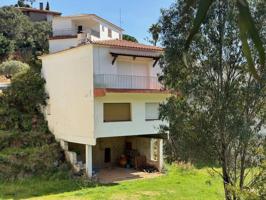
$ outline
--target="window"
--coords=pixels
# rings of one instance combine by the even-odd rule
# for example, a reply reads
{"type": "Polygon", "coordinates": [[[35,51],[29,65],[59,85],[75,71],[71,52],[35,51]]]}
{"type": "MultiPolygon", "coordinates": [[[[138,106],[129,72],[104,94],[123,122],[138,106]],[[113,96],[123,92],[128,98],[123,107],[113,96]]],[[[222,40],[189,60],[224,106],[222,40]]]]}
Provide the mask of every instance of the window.
{"type": "Polygon", "coordinates": [[[151,158],[149,158],[153,161],[158,161],[158,149],[159,151],[158,147],[158,143],[159,145],[158,139],[151,139],[150,142],[151,152],[150,150],[151,154],[151,158]]]}
{"type": "Polygon", "coordinates": [[[159,120],[159,103],[146,103],[145,108],[146,116],[145,116],[146,121],[159,120]]]}
{"type": "Polygon", "coordinates": [[[83,27],[84,26],[80,25],[78,27],[78,33],[82,33],[83,31],[83,27]]]}
{"type": "Polygon", "coordinates": [[[130,103],[104,103],[104,122],[116,122],[127,121],[131,121],[131,108],[130,103]]]}
{"type": "Polygon", "coordinates": [[[108,29],[108,37],[111,38],[112,38],[112,31],[109,27],[108,29]]]}
{"type": "Polygon", "coordinates": [[[102,32],[106,31],[105,30],[105,28],[102,24],[102,32]]]}

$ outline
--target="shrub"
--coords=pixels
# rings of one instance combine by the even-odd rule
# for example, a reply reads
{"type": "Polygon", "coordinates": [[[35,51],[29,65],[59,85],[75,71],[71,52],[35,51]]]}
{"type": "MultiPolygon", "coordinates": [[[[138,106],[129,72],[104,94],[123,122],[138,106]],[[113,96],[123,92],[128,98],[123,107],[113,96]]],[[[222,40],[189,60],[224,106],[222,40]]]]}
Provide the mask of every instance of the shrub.
{"type": "Polygon", "coordinates": [[[8,78],[10,78],[16,75],[16,74],[25,73],[30,69],[29,65],[21,62],[19,61],[13,60],[9,60],[11,61],[2,62],[4,63],[0,64],[0,75],[3,75],[7,77],[8,78]]]}
{"type": "Polygon", "coordinates": [[[33,129],[40,129],[44,130],[47,129],[46,123],[41,112],[41,107],[46,105],[47,96],[44,89],[44,85],[45,81],[40,75],[40,74],[32,70],[28,70],[27,72],[18,74],[12,79],[11,86],[3,91],[3,93],[0,97],[0,129],[5,130],[10,130],[12,129],[25,131],[29,131],[33,129]]]}

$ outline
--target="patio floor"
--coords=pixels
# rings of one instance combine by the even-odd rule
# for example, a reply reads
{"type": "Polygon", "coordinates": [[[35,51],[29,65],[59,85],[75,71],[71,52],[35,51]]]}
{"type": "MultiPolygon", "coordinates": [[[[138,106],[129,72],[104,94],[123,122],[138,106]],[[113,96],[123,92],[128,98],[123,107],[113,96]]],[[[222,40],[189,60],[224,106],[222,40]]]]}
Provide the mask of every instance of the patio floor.
{"type": "Polygon", "coordinates": [[[133,169],[129,169],[116,167],[115,168],[101,169],[97,175],[99,182],[106,184],[109,183],[115,183],[128,180],[135,179],[142,179],[153,178],[157,177],[162,176],[162,173],[157,172],[155,173],[150,173],[139,171],[133,169]]]}

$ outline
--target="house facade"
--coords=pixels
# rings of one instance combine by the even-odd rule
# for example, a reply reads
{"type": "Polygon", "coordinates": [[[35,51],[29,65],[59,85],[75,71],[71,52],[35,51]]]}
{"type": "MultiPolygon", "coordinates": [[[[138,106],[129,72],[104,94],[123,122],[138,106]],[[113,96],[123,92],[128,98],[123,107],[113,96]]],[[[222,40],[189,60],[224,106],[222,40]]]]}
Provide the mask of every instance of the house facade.
{"type": "Polygon", "coordinates": [[[49,100],[45,112],[49,127],[64,148],[67,157],[75,167],[85,167],[87,174],[91,176],[103,168],[118,165],[122,166],[139,168],[145,165],[153,166],[160,170],[163,166],[163,140],[166,136],[158,133],[161,125],[167,125],[168,122],[159,120],[159,104],[165,101],[170,95],[158,81],[157,75],[161,73],[158,62],[163,52],[162,48],[121,40],[123,30],[115,25],[95,15],[80,15],[76,16],[56,17],[53,21],[53,35],[50,41],[50,54],[41,57],[43,67],[42,72],[46,82],[46,89],[49,95],[49,100]]]}
{"type": "Polygon", "coordinates": [[[48,10],[44,9],[43,3],[40,3],[40,6],[38,10],[38,8],[22,7],[18,7],[18,9],[32,21],[37,22],[43,21],[52,22],[54,17],[59,16],[61,16],[61,13],[59,12],[48,10]]]}

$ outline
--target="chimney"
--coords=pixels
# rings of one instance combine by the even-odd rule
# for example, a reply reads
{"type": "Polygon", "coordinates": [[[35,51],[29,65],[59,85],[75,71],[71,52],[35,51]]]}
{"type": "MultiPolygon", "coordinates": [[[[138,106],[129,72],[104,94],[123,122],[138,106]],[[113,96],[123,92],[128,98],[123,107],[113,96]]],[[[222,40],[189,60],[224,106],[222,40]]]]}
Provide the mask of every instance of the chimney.
{"type": "Polygon", "coordinates": [[[39,6],[40,5],[39,9],[41,10],[45,9],[44,8],[43,2],[40,2],[39,6]]]}

